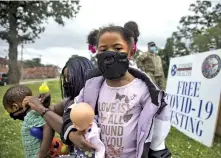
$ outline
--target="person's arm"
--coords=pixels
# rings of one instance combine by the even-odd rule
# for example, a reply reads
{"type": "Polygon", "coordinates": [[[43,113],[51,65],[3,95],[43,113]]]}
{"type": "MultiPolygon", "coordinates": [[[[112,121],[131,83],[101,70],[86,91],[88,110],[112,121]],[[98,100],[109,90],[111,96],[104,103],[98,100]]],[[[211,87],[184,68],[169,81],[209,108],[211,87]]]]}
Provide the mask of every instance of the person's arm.
{"type": "Polygon", "coordinates": [[[162,76],[164,80],[165,76],[163,66],[163,62],[160,56],[158,56],[160,64],[161,64],[162,76]]]}
{"type": "Polygon", "coordinates": [[[43,107],[40,107],[38,111],[39,113],[44,114],[43,117],[44,119],[51,127],[52,128],[58,133],[62,132],[61,131],[62,126],[63,122],[62,117],[57,114],[54,112],[42,106],[43,107]]]}
{"type": "Polygon", "coordinates": [[[27,106],[31,108],[31,109],[36,111],[40,113],[42,115],[43,115],[44,120],[58,133],[62,132],[61,131],[62,126],[63,122],[62,117],[47,108],[44,107],[40,101],[38,97],[30,96],[28,96],[23,99],[22,107],[23,105],[24,110],[27,109],[27,106]]]}
{"type": "Polygon", "coordinates": [[[143,108],[143,111],[145,108],[145,111],[150,111],[149,115],[151,115],[150,118],[153,118],[153,126],[150,132],[151,133],[150,136],[146,140],[144,144],[144,148],[143,153],[141,158],[153,157],[156,158],[169,158],[171,157],[171,153],[169,149],[166,148],[165,144],[165,140],[170,130],[170,124],[168,107],[165,101],[164,100],[164,93],[161,93],[160,90],[158,94],[157,92],[156,94],[161,102],[159,104],[157,108],[153,111],[153,109],[147,109],[152,107],[148,105],[150,105],[153,104],[155,107],[155,104],[152,103],[152,101],[150,94],[150,93],[152,93],[147,90],[142,97],[143,98],[141,102],[141,104],[143,108]]]}
{"type": "MultiPolygon", "coordinates": [[[[61,132],[61,130],[63,122],[62,118],[64,110],[65,102],[66,104],[67,99],[65,99],[63,100],[57,104],[50,106],[49,108],[51,111],[46,112],[43,116],[44,120],[58,133],[60,134],[61,132]]],[[[42,108],[41,114],[47,109],[43,108],[42,108]]]]}
{"type": "Polygon", "coordinates": [[[61,133],[61,137],[62,141],[66,144],[72,144],[72,143],[69,139],[69,133],[74,130],[73,123],[71,121],[70,117],[70,113],[71,109],[68,108],[71,104],[76,103],[76,104],[82,102],[83,102],[83,90],[81,90],[79,95],[73,100],[75,101],[69,101],[71,102],[66,105],[68,107],[65,107],[65,110],[63,116],[63,123],[61,133]]]}
{"type": "MultiPolygon", "coordinates": [[[[63,118],[64,118],[64,123],[61,117],[52,111],[44,107],[41,103],[38,97],[28,96],[23,99],[22,105],[25,111],[27,108],[27,106],[31,107],[31,109],[36,111],[43,115],[44,120],[57,132],[60,133],[61,138],[64,143],[67,144],[74,144],[78,147],[82,149],[97,149],[93,145],[86,141],[84,137],[84,133],[77,131],[78,132],[73,132],[73,129],[69,114],[68,115],[69,111],[65,110],[63,118]]],[[[76,103],[83,102],[83,91],[81,91],[78,97],[75,98],[76,102],[76,103]]]]}
{"type": "Polygon", "coordinates": [[[144,66],[144,61],[147,60],[148,56],[147,53],[142,52],[142,54],[137,57],[136,62],[137,66],[140,70],[145,71],[144,66]]]}
{"type": "Polygon", "coordinates": [[[66,110],[64,112],[63,119],[63,123],[61,132],[60,137],[61,135],[61,139],[65,144],[70,145],[74,144],[76,146],[81,149],[90,150],[96,150],[96,147],[90,143],[85,140],[84,136],[84,132],[82,132],[76,131],[70,118],[70,113],[71,109],[69,108],[68,108],[71,104],[75,103],[79,103],[84,101],[83,98],[83,90],[81,90],[80,94],[72,101],[65,107],[66,110]]]}
{"type": "Polygon", "coordinates": [[[74,129],[73,124],[71,121],[70,117],[70,113],[71,109],[67,108],[66,109],[63,115],[63,122],[62,126],[61,133],[60,132],[61,139],[64,143],[69,145],[73,143],[70,141],[68,136],[70,132],[74,129]]]}
{"type": "Polygon", "coordinates": [[[40,148],[40,149],[38,157],[41,158],[46,158],[49,154],[49,150],[52,143],[52,141],[54,136],[54,132],[52,128],[47,124],[46,123],[43,127],[43,137],[42,142],[40,148]]]}
{"type": "Polygon", "coordinates": [[[143,53],[136,58],[142,62],[144,61],[149,57],[147,52],[141,52],[143,53]]]}
{"type": "Polygon", "coordinates": [[[57,114],[62,117],[63,116],[65,104],[68,99],[63,99],[63,100],[56,104],[49,107],[50,111],[51,110],[57,114]]]}

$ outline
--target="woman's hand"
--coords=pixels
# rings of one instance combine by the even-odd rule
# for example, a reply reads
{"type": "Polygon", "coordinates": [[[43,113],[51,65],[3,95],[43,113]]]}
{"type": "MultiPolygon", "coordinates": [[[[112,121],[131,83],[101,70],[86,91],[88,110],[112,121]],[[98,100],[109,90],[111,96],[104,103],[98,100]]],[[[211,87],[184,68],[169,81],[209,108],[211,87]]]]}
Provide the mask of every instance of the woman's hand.
{"type": "Polygon", "coordinates": [[[33,110],[34,110],[40,113],[42,112],[42,109],[45,109],[41,102],[39,98],[34,96],[26,96],[23,100],[22,105],[24,110],[28,108],[29,107],[33,110]]]}
{"type": "Polygon", "coordinates": [[[84,132],[77,131],[75,132],[70,132],[69,135],[69,140],[76,146],[81,149],[86,150],[96,150],[96,147],[87,141],[85,140],[84,136],[84,132]]]}

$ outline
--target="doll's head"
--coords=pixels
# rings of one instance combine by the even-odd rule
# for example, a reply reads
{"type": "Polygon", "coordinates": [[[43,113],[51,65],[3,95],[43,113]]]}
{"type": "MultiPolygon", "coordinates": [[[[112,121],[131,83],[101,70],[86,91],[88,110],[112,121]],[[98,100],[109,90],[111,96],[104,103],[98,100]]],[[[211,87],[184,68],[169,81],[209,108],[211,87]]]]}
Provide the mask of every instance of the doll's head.
{"type": "Polygon", "coordinates": [[[87,132],[90,127],[92,126],[95,114],[94,115],[94,111],[93,109],[89,104],[85,103],[78,103],[80,104],[75,104],[71,105],[71,109],[70,118],[73,123],[74,127],[79,131],[83,131],[87,132]]]}

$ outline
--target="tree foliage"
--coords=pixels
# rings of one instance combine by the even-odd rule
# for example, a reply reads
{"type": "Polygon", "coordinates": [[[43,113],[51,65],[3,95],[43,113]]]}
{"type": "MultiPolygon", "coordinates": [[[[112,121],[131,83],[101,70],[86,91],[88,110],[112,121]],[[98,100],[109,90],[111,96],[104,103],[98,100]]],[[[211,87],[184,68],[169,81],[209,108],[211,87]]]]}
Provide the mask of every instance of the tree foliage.
{"type": "Polygon", "coordinates": [[[159,51],[158,55],[161,56],[163,68],[164,70],[165,77],[167,77],[167,74],[169,67],[170,58],[175,56],[174,53],[174,42],[172,38],[168,38],[164,49],[159,49],[159,51]]]}
{"type": "Polygon", "coordinates": [[[215,3],[210,2],[212,1],[207,1],[197,0],[196,2],[190,5],[189,9],[192,14],[185,16],[181,17],[177,32],[173,32],[172,37],[168,38],[164,49],[159,52],[159,55],[163,58],[164,71],[166,75],[168,73],[169,61],[172,57],[188,55],[192,53],[204,52],[210,50],[211,47],[217,49],[221,48],[221,2],[215,3]]]}
{"type": "Polygon", "coordinates": [[[18,66],[17,59],[18,52],[17,49],[18,45],[24,42],[34,42],[45,29],[45,25],[49,18],[54,20],[58,24],[63,26],[65,23],[64,18],[70,19],[74,17],[78,12],[80,8],[79,4],[79,0],[69,1],[24,1],[0,1],[0,38],[6,41],[9,45],[9,83],[19,83],[20,73],[18,66]]]}
{"type": "Polygon", "coordinates": [[[41,58],[34,58],[30,60],[24,60],[23,63],[23,67],[26,68],[31,68],[44,66],[41,62],[41,58]]]}
{"type": "Polygon", "coordinates": [[[194,36],[193,37],[192,42],[190,46],[190,49],[195,51],[196,52],[202,52],[209,51],[212,47],[213,49],[217,49],[221,48],[221,22],[214,27],[210,28],[206,30],[205,30],[203,34],[198,34],[194,36]]]}
{"type": "Polygon", "coordinates": [[[199,1],[199,0],[195,3],[191,4],[189,9],[192,13],[192,15],[184,16],[181,18],[180,23],[181,26],[179,27],[178,28],[181,38],[189,39],[190,43],[189,48],[190,51],[195,52],[203,52],[209,50],[212,44],[213,45],[217,48],[221,48],[220,45],[220,32],[221,26],[220,28],[221,18],[221,2],[215,4],[210,1],[199,1]]]}

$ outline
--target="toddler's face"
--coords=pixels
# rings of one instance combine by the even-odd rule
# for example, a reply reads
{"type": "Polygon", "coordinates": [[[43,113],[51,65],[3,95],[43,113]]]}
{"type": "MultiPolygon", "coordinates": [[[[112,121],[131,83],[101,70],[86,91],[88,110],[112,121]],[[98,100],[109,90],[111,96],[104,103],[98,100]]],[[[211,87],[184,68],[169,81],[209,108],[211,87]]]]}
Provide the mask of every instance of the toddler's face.
{"type": "Polygon", "coordinates": [[[5,110],[9,113],[17,113],[18,112],[19,114],[20,110],[22,114],[23,111],[22,102],[16,102],[12,103],[12,105],[9,105],[5,107],[5,110]]]}

